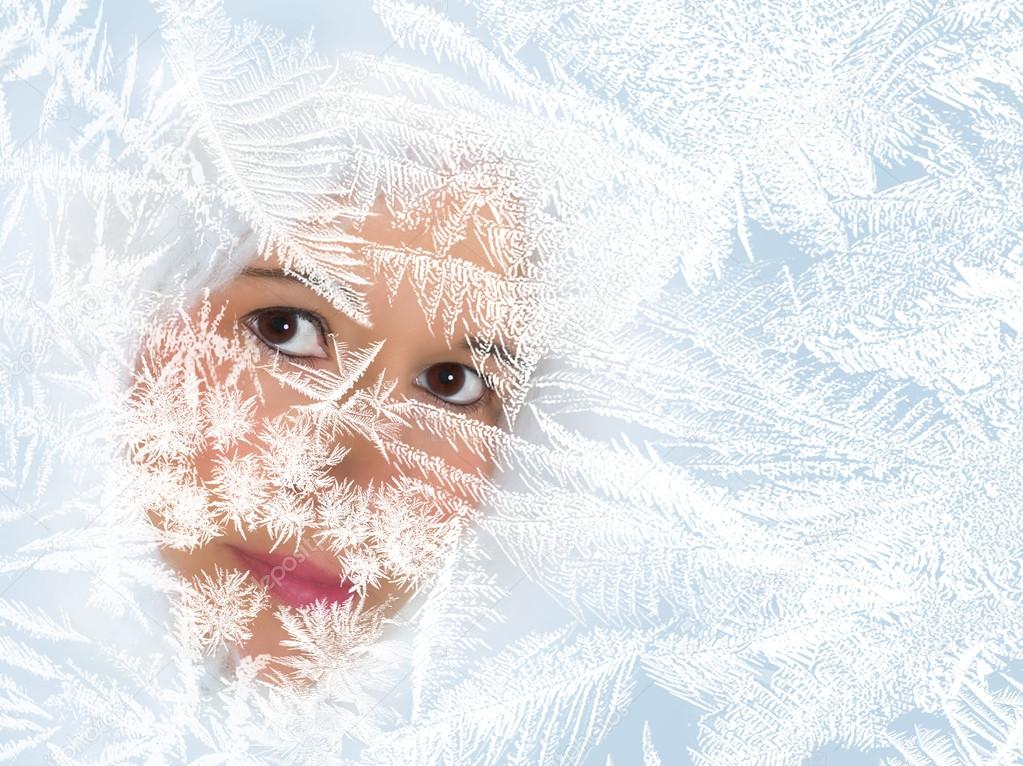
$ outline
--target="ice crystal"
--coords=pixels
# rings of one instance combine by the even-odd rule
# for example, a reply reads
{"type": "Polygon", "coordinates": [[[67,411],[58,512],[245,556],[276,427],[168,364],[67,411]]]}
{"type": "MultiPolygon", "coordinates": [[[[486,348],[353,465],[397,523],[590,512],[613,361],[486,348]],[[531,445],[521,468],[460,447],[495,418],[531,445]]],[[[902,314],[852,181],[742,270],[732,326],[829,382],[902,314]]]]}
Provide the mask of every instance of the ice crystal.
{"type": "Polygon", "coordinates": [[[252,582],[247,573],[241,571],[225,572],[217,568],[213,576],[202,573],[182,600],[186,612],[193,623],[201,646],[210,653],[230,643],[251,638],[250,622],[267,604],[265,589],[252,582]]]}
{"type": "Polygon", "coordinates": [[[220,0],[158,0],[126,6],[82,0],[10,0],[0,5],[0,576],[0,761],[33,763],[642,764],[869,763],[954,765],[1022,762],[1020,467],[1022,249],[1019,240],[1023,7],[994,0],[712,4],[620,0],[585,3],[380,1],[309,32],[231,17],[220,0]]]}

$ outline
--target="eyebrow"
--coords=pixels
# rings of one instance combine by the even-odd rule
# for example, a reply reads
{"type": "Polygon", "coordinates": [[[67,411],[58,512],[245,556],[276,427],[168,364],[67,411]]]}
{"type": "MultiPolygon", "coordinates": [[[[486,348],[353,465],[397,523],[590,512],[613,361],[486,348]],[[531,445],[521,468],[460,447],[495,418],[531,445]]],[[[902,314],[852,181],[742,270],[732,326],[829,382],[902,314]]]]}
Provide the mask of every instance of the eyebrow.
{"type": "Polygon", "coordinates": [[[314,281],[309,275],[301,272],[290,271],[286,271],[282,269],[273,269],[253,267],[245,267],[241,272],[243,276],[266,278],[284,279],[300,283],[306,286],[310,283],[314,281]]]}
{"type": "Polygon", "coordinates": [[[462,348],[481,355],[494,357],[503,364],[514,366],[518,364],[518,357],[506,347],[496,342],[489,343],[479,338],[466,338],[462,344],[462,348]]]}
{"type": "MultiPolygon", "coordinates": [[[[302,271],[253,267],[244,267],[241,272],[242,276],[288,280],[309,288],[322,281],[302,271]]],[[[335,286],[351,300],[357,303],[360,302],[360,296],[349,287],[340,282],[334,282],[335,286]]]]}
{"type": "MultiPolygon", "coordinates": [[[[462,344],[463,349],[486,356],[494,357],[504,364],[517,365],[518,357],[505,346],[497,342],[489,343],[480,338],[471,337],[465,339],[462,344]]],[[[309,275],[300,271],[254,267],[244,267],[241,274],[245,276],[260,278],[282,279],[298,283],[306,287],[317,282],[309,275]]],[[[345,286],[341,284],[340,288],[354,298],[356,294],[345,286]]]]}

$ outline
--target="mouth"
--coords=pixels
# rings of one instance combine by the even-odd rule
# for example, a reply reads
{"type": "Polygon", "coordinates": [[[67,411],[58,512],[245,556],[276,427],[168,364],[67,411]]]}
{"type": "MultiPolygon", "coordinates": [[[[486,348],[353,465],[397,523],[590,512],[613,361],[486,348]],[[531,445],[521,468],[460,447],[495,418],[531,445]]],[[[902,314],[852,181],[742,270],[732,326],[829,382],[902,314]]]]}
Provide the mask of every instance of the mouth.
{"type": "Polygon", "coordinates": [[[354,584],[339,574],[327,571],[313,564],[300,553],[296,555],[284,555],[246,551],[232,545],[227,545],[236,559],[256,581],[267,588],[271,595],[283,603],[296,608],[307,606],[319,601],[342,604],[355,596],[354,584]]]}

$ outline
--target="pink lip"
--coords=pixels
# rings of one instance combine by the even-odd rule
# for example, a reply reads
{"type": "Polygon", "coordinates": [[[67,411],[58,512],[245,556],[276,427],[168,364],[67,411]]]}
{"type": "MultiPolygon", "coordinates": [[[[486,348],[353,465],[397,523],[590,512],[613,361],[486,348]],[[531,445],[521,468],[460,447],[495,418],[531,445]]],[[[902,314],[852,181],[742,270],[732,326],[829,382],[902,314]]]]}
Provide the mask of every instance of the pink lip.
{"type": "Polygon", "coordinates": [[[312,564],[300,554],[295,555],[263,553],[255,554],[227,544],[238,560],[258,582],[265,585],[272,594],[283,603],[293,607],[307,606],[318,600],[342,604],[354,596],[354,586],[349,580],[336,573],[330,573],[312,564]]]}

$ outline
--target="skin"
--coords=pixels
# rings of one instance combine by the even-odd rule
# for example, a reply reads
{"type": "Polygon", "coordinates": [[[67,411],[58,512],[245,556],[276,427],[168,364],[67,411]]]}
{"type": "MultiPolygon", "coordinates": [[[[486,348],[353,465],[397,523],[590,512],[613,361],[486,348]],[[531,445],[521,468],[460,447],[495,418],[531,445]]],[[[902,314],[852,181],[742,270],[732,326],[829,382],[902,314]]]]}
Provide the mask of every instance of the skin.
{"type": "MultiPolygon", "coordinates": [[[[384,280],[362,272],[369,283],[363,290],[373,327],[362,326],[298,280],[274,273],[287,268],[273,257],[250,264],[250,273],[243,273],[210,295],[207,301],[214,314],[223,313],[215,331],[224,338],[255,338],[261,349],[261,364],[236,380],[241,396],[256,398],[253,423],[262,424],[312,400],[274,378],[266,368],[275,363],[281,371],[309,369],[338,370],[330,337],[334,335],[354,351],[382,342],[382,348],[356,384],[356,388],[373,384],[381,376],[395,384],[391,399],[417,401],[443,407],[491,426],[503,426],[501,397],[484,384],[482,397],[470,404],[465,402],[479,387],[474,379],[472,353],[456,337],[450,348],[444,334],[442,318],[427,319],[408,280],[403,281],[396,294],[390,294],[384,280]],[[288,336],[288,331],[268,337],[261,329],[279,327],[282,317],[268,317],[266,310],[285,307],[314,315],[322,322],[325,341],[295,314],[283,317],[291,327],[302,326],[297,339],[272,347],[274,341],[288,336]],[[303,351],[318,345],[325,357],[288,358],[284,349],[303,351]],[[444,384],[452,364],[465,366],[464,378],[444,384]]],[[[212,576],[215,570],[245,570],[235,550],[268,553],[275,545],[266,528],[248,526],[244,531],[226,523],[221,534],[202,546],[188,550],[164,548],[165,559],[184,577],[193,581],[204,573],[212,576]]],[[[348,479],[360,487],[379,486],[414,471],[394,464],[362,436],[339,433],[334,443],[349,450],[341,461],[326,471],[340,482],[348,479]]],[[[405,444],[443,459],[452,468],[486,477],[493,469],[489,458],[439,438],[411,425],[402,425],[397,437],[405,444]]],[[[295,651],[280,643],[289,637],[275,613],[282,604],[271,590],[267,604],[250,623],[252,638],[234,644],[243,654],[288,657],[295,651]]],[[[399,248],[422,247],[429,231],[401,231],[380,204],[358,234],[369,243],[399,248]]],[[[384,580],[360,597],[365,608],[379,607],[384,615],[392,615],[412,594],[403,583],[384,580]]],[[[492,272],[497,270],[485,257],[479,236],[471,225],[465,238],[451,248],[448,255],[492,272]]],[[[310,534],[302,538],[301,557],[324,570],[344,573],[341,559],[310,534]]],[[[210,483],[220,453],[207,439],[195,454],[193,468],[200,483],[210,483]]],[[[262,445],[257,438],[247,438],[230,449],[233,456],[259,453],[262,445]]],[[[202,387],[216,386],[228,369],[218,367],[202,387]]],[[[198,303],[189,314],[188,321],[199,324],[203,307],[198,303]]],[[[279,669],[284,666],[273,658],[265,667],[279,669]]],[[[294,551],[294,542],[276,551],[294,551]]],[[[436,486],[436,479],[419,475],[423,479],[436,486]]],[[[159,514],[150,514],[159,528],[159,514]]]]}

